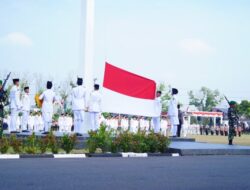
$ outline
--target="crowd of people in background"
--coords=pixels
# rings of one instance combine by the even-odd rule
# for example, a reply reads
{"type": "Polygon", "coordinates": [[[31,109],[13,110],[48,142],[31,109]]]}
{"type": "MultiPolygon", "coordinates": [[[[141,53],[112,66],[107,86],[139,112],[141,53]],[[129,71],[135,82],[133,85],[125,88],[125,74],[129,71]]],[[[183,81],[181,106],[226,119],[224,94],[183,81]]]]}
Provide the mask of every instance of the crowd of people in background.
{"type": "MultiPolygon", "coordinates": [[[[111,114],[105,118],[101,113],[98,119],[98,127],[102,124],[107,126],[109,130],[110,129],[128,131],[135,133],[139,130],[148,132],[154,129],[154,124],[152,119],[148,117],[132,117],[124,115],[111,114]]],[[[187,117],[183,116],[183,121],[180,132],[180,137],[186,137],[189,135],[205,135],[224,136],[228,136],[229,125],[225,123],[219,126],[213,126],[197,124],[188,124],[187,117]]],[[[72,114],[63,114],[53,119],[52,126],[52,130],[62,132],[69,133],[74,132],[74,123],[72,114]]],[[[35,132],[35,133],[44,131],[44,125],[41,111],[38,110],[31,113],[28,118],[27,126],[26,130],[29,131],[35,132]]],[[[160,127],[159,132],[166,136],[173,136],[170,122],[167,116],[162,116],[160,122],[160,127]]],[[[238,128],[236,132],[237,136],[241,136],[242,132],[248,130],[249,128],[247,124],[242,123],[238,128]]],[[[22,120],[23,115],[18,115],[16,124],[17,128],[17,131],[23,131],[22,120]]],[[[4,118],[4,130],[8,130],[8,126],[10,126],[10,114],[4,118]]]]}

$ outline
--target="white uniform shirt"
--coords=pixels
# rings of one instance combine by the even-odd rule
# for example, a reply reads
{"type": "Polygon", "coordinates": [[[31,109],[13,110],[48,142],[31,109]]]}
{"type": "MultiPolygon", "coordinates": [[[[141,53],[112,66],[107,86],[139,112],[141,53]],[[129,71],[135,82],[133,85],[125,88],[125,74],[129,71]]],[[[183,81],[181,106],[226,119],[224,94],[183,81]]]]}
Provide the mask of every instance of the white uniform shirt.
{"type": "Polygon", "coordinates": [[[139,125],[139,121],[136,119],[131,119],[131,128],[132,132],[137,132],[139,125]]]}
{"type": "Polygon", "coordinates": [[[30,111],[30,99],[29,94],[25,93],[22,97],[22,110],[25,111],[30,111]]]}
{"type": "Polygon", "coordinates": [[[13,109],[21,109],[22,104],[21,106],[20,95],[20,88],[15,85],[11,88],[9,98],[10,96],[10,108],[13,109]]]}
{"type": "Polygon", "coordinates": [[[112,119],[108,118],[106,120],[106,125],[109,127],[111,127],[111,120],[112,119]]]}
{"type": "Polygon", "coordinates": [[[60,116],[58,119],[58,124],[60,128],[60,130],[63,130],[65,126],[66,123],[65,122],[64,117],[60,116]]]}
{"type": "Polygon", "coordinates": [[[111,128],[116,129],[117,129],[118,125],[118,119],[114,118],[112,118],[110,124],[111,128]]]}
{"type": "Polygon", "coordinates": [[[93,91],[90,95],[89,100],[88,107],[89,105],[88,111],[91,112],[101,112],[101,95],[99,91],[93,91]]]}
{"type": "Polygon", "coordinates": [[[121,121],[121,127],[125,130],[127,130],[129,126],[129,120],[126,118],[122,118],[121,121]]]}
{"type": "Polygon", "coordinates": [[[142,117],[139,121],[140,129],[142,130],[146,130],[146,120],[143,118],[142,117]]]}
{"type": "Polygon", "coordinates": [[[40,95],[39,99],[42,100],[43,100],[42,109],[43,112],[53,112],[53,103],[55,100],[55,94],[53,90],[52,89],[48,89],[46,90],[40,95]]]}
{"type": "Polygon", "coordinates": [[[158,96],[155,100],[155,106],[156,116],[159,117],[161,116],[162,108],[161,98],[159,97],[158,96]]]}
{"type": "Polygon", "coordinates": [[[72,108],[73,112],[75,110],[84,110],[86,105],[86,89],[82,86],[78,86],[74,88],[73,88],[71,96],[72,96],[72,108]]]}
{"type": "Polygon", "coordinates": [[[177,102],[175,95],[171,98],[171,99],[169,103],[168,111],[168,115],[171,117],[178,117],[178,113],[177,102]]]}
{"type": "Polygon", "coordinates": [[[161,129],[167,129],[168,125],[168,123],[166,119],[162,119],[161,122],[161,129]]]}
{"type": "Polygon", "coordinates": [[[149,120],[145,119],[144,120],[145,130],[148,131],[150,126],[150,124],[149,120]]]}

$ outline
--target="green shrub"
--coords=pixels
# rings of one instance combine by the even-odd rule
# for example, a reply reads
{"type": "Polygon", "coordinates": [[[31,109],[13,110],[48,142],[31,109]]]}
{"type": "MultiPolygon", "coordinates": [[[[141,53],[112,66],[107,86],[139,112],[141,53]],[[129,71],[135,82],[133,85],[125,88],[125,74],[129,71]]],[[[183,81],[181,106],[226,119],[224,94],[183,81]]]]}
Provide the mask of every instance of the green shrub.
{"type": "Polygon", "coordinates": [[[45,139],[48,139],[44,141],[48,143],[47,146],[51,151],[53,154],[57,154],[59,150],[59,143],[58,143],[56,138],[52,131],[52,129],[47,136],[46,135],[45,139]]]}
{"type": "Polygon", "coordinates": [[[70,135],[70,136],[65,134],[61,139],[61,147],[67,154],[71,152],[73,149],[77,141],[77,136],[75,135],[70,135]]]}
{"type": "Polygon", "coordinates": [[[12,134],[14,135],[11,135],[9,141],[10,139],[10,145],[13,149],[15,153],[21,153],[22,151],[22,141],[18,139],[17,139],[16,135],[12,134]]]}
{"type": "Polygon", "coordinates": [[[170,145],[170,141],[169,138],[161,134],[156,134],[158,141],[158,148],[157,148],[159,152],[164,153],[169,146],[170,145]]]}
{"type": "Polygon", "coordinates": [[[148,148],[148,152],[153,153],[154,153],[158,151],[158,143],[159,145],[157,135],[153,132],[151,132],[147,135],[146,140],[149,150],[148,148]]]}
{"type": "Polygon", "coordinates": [[[9,148],[9,143],[8,139],[4,136],[2,136],[2,138],[0,140],[0,152],[3,154],[7,153],[7,152],[9,148]]]}
{"type": "Polygon", "coordinates": [[[37,140],[35,134],[36,133],[32,133],[32,135],[26,138],[23,145],[24,147],[25,152],[29,154],[35,154],[37,151],[37,140]]]}
{"type": "Polygon", "coordinates": [[[166,137],[160,134],[156,134],[152,132],[148,133],[147,135],[145,131],[139,131],[135,134],[128,131],[124,131],[117,135],[113,141],[112,146],[112,152],[134,152],[141,153],[148,152],[152,153],[159,152],[165,152],[166,149],[170,142],[169,141],[168,137],[166,137]]]}
{"type": "Polygon", "coordinates": [[[44,137],[46,138],[40,138],[38,141],[38,146],[41,154],[43,154],[47,151],[48,143],[48,138],[44,137]]]}
{"type": "Polygon", "coordinates": [[[87,141],[87,145],[90,153],[94,153],[98,147],[103,152],[107,152],[111,151],[112,140],[113,136],[113,131],[111,130],[107,130],[107,127],[105,125],[101,125],[101,126],[98,131],[88,131],[89,137],[87,141]]]}
{"type": "Polygon", "coordinates": [[[128,131],[124,131],[124,132],[119,133],[117,137],[114,139],[112,148],[112,152],[128,152],[132,151],[133,144],[132,140],[133,142],[133,135],[132,133],[128,131]]]}

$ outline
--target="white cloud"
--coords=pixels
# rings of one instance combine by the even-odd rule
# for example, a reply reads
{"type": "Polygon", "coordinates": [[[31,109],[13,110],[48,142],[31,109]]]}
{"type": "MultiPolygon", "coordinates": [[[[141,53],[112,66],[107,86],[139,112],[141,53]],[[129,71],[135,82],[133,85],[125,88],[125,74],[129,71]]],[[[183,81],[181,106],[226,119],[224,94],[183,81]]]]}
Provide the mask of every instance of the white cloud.
{"type": "Polygon", "coordinates": [[[33,45],[33,43],[31,39],[26,35],[22,33],[18,32],[14,32],[7,34],[7,35],[2,38],[1,37],[1,42],[5,44],[11,45],[15,45],[20,46],[29,47],[33,45]]]}
{"type": "Polygon", "coordinates": [[[205,55],[213,53],[215,50],[214,48],[209,45],[204,41],[200,39],[199,39],[189,38],[191,39],[186,39],[182,40],[179,44],[180,48],[184,50],[186,52],[193,55],[205,55]]]}

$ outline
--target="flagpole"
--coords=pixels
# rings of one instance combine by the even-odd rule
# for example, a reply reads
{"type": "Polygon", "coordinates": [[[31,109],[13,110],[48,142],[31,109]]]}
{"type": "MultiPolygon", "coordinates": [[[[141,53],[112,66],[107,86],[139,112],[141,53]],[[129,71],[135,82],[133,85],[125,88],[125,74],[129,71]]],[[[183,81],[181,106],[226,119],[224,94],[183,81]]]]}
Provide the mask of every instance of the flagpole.
{"type": "MultiPolygon", "coordinates": [[[[93,88],[94,79],[93,76],[94,53],[94,11],[95,1],[93,0],[81,0],[81,29],[80,44],[81,42],[80,49],[81,53],[80,54],[80,62],[78,72],[80,72],[81,77],[85,78],[84,79],[84,85],[87,89],[87,100],[88,102],[90,92],[93,88]]],[[[83,133],[87,133],[87,131],[91,130],[90,126],[90,114],[86,111],[85,117],[83,133]]]]}
{"type": "Polygon", "coordinates": [[[84,84],[87,89],[90,90],[93,88],[93,74],[94,54],[94,14],[95,0],[82,0],[81,3],[81,10],[82,14],[81,25],[81,52],[80,66],[79,70],[83,76],[84,80],[84,84]]]}

